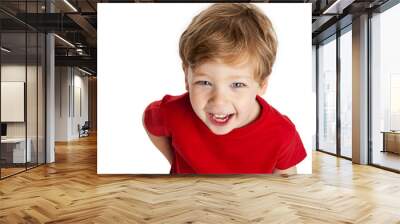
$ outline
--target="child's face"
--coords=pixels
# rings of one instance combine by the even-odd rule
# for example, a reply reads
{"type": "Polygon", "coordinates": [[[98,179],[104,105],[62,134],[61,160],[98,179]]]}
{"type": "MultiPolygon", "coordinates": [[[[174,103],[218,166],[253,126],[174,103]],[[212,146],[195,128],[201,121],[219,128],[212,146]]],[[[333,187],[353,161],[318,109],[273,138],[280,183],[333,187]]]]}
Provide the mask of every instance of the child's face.
{"type": "Polygon", "coordinates": [[[248,63],[244,63],[237,65],[229,65],[219,62],[209,61],[197,66],[195,70],[189,68],[185,69],[186,77],[186,88],[189,92],[192,107],[197,116],[205,123],[212,132],[218,135],[226,134],[235,129],[246,125],[258,117],[260,107],[256,99],[256,95],[262,95],[265,91],[267,84],[266,80],[261,86],[255,79],[253,73],[253,66],[248,63]]]}

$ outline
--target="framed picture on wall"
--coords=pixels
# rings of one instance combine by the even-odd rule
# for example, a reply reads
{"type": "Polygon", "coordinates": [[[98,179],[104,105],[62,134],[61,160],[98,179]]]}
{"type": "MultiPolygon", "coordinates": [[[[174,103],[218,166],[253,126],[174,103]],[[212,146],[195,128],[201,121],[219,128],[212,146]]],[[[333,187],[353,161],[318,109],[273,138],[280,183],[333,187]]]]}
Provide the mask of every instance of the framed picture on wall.
{"type": "Polygon", "coordinates": [[[25,90],[25,82],[1,82],[1,122],[24,122],[24,110],[25,90]]]}

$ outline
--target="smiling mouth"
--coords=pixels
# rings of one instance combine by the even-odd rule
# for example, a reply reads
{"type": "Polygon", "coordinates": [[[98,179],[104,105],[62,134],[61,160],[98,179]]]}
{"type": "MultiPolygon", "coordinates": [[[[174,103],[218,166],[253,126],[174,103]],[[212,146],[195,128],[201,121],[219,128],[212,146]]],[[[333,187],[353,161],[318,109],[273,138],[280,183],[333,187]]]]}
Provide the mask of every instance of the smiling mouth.
{"type": "Polygon", "coordinates": [[[219,114],[207,113],[209,120],[215,125],[221,126],[226,124],[234,114],[219,114]]]}

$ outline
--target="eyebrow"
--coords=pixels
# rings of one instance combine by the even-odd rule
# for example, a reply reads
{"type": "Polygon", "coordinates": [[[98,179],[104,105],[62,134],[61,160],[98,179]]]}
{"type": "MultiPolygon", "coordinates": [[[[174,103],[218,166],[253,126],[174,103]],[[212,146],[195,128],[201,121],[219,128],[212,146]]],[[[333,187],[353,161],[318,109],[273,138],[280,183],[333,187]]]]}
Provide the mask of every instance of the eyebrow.
{"type": "MultiPolygon", "coordinates": [[[[251,77],[246,76],[234,75],[232,76],[231,76],[228,78],[232,80],[237,79],[251,79],[251,77]]],[[[194,75],[198,77],[199,75],[200,77],[203,76],[209,77],[211,76],[201,72],[193,72],[194,75]]]]}
{"type": "Polygon", "coordinates": [[[194,72],[192,73],[196,76],[209,76],[209,75],[199,72],[194,72]]]}
{"type": "Polygon", "coordinates": [[[247,76],[233,75],[235,76],[231,76],[230,79],[250,79],[252,78],[247,76]]]}

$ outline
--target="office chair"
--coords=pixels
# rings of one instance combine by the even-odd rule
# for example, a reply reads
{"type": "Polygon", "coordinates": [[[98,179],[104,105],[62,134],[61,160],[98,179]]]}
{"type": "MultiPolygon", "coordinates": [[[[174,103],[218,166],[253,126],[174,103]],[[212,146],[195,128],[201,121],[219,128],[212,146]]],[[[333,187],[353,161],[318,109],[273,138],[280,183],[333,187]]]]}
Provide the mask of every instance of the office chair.
{"type": "Polygon", "coordinates": [[[89,121],[85,121],[84,125],[81,127],[79,127],[81,125],[78,125],[79,132],[79,138],[82,137],[87,137],[89,135],[88,132],[90,128],[89,121]]]}

